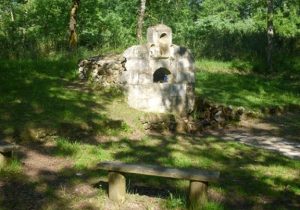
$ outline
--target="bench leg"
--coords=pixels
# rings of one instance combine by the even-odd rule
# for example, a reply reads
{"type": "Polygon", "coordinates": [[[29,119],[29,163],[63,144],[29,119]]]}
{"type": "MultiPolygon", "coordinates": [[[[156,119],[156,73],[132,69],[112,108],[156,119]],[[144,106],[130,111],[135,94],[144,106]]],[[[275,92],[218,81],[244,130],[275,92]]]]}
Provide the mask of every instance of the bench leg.
{"type": "Polygon", "coordinates": [[[191,181],[190,180],[189,191],[189,199],[190,209],[201,209],[203,206],[207,201],[207,186],[208,186],[207,182],[191,181]]]}
{"type": "Polygon", "coordinates": [[[4,166],[5,166],[6,162],[6,158],[1,152],[0,155],[0,168],[4,166]]]}
{"type": "Polygon", "coordinates": [[[116,172],[109,172],[108,176],[109,188],[109,198],[114,201],[118,202],[122,202],[125,200],[126,188],[126,181],[125,177],[121,174],[116,172]]]}

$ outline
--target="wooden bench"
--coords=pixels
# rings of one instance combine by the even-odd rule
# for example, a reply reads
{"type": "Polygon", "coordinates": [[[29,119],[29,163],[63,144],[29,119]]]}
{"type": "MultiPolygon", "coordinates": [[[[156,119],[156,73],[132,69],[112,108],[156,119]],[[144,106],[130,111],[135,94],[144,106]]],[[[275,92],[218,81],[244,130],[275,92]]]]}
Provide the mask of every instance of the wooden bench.
{"type": "Polygon", "coordinates": [[[190,181],[189,190],[189,202],[192,207],[200,206],[207,201],[207,192],[208,182],[217,181],[219,177],[220,173],[215,171],[202,170],[196,169],[186,169],[168,168],[159,166],[139,164],[129,164],[118,162],[102,162],[98,164],[98,168],[104,170],[109,171],[108,178],[109,187],[108,192],[110,199],[117,202],[122,202],[125,200],[126,188],[126,180],[123,173],[128,173],[153,176],[170,178],[179,179],[185,179],[190,181]]]}
{"type": "Polygon", "coordinates": [[[6,161],[6,157],[9,156],[7,157],[12,157],[13,153],[20,147],[14,144],[4,143],[1,142],[0,145],[0,166],[1,166],[5,165],[6,161]]]}

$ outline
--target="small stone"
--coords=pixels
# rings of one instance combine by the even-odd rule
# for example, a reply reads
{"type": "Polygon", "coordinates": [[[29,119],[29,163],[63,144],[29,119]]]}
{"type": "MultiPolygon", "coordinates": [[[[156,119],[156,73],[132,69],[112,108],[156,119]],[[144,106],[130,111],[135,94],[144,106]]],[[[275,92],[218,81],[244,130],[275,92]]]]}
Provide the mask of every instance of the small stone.
{"type": "Polygon", "coordinates": [[[151,129],[151,125],[149,123],[145,123],[143,127],[144,127],[145,130],[147,130],[151,129]]]}
{"type": "Polygon", "coordinates": [[[214,118],[217,122],[221,123],[219,122],[224,122],[225,120],[222,115],[223,115],[222,111],[218,111],[214,116],[214,118]]]}
{"type": "Polygon", "coordinates": [[[245,108],[243,107],[238,107],[237,111],[235,112],[239,115],[241,115],[245,112],[245,108]]]}

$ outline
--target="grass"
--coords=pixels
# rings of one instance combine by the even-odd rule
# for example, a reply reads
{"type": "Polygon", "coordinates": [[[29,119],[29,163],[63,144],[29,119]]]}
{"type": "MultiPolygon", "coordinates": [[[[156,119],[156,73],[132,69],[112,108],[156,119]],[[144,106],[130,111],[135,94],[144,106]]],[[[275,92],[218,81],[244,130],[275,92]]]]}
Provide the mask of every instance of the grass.
{"type": "Polygon", "coordinates": [[[19,159],[15,156],[13,156],[13,157],[9,159],[5,166],[0,166],[0,177],[5,177],[14,176],[21,173],[22,169],[22,165],[19,159]]]}
{"type": "MultiPolygon", "coordinates": [[[[278,154],[209,136],[203,137],[186,135],[152,135],[143,133],[142,124],[138,121],[142,113],[128,107],[121,93],[116,89],[105,90],[78,82],[76,78],[76,60],[55,58],[36,61],[29,60],[17,61],[0,61],[1,70],[0,75],[0,139],[14,141],[44,157],[68,161],[73,164],[58,171],[41,170],[37,181],[25,173],[25,168],[21,161],[25,161],[29,158],[28,153],[21,153],[18,159],[14,159],[4,168],[0,170],[0,205],[5,209],[28,209],[35,205],[40,209],[87,209],[100,208],[109,209],[110,205],[105,190],[105,181],[107,174],[96,169],[97,162],[107,160],[116,160],[126,162],[157,164],[166,166],[187,168],[192,167],[221,171],[221,181],[210,185],[209,200],[204,209],[274,209],[296,209],[300,206],[299,201],[300,196],[299,161],[289,159],[278,154]],[[76,190],[81,184],[87,188],[80,194],[76,190]]],[[[206,60],[197,61],[197,93],[217,103],[244,107],[250,110],[256,110],[263,106],[300,104],[299,93],[299,85],[295,79],[288,80],[283,76],[271,78],[252,73],[248,70],[250,63],[219,62],[206,60]]],[[[129,204],[146,206],[150,209],[158,206],[162,209],[185,209],[187,181],[144,176],[127,175],[130,187],[129,191],[150,196],[128,195],[129,204]],[[153,197],[162,201],[154,204],[149,200],[153,197]]],[[[288,121],[293,131],[299,129],[299,120],[293,118],[288,121]]]]}
{"type": "Polygon", "coordinates": [[[91,88],[87,87],[84,91],[80,90],[81,86],[74,79],[76,68],[76,61],[53,60],[38,61],[4,61],[0,62],[1,68],[1,74],[0,123],[0,130],[0,135],[13,138],[18,141],[26,139],[31,140],[39,134],[31,132],[40,129],[46,135],[53,133],[63,136],[75,138],[86,133],[86,136],[109,135],[116,135],[122,131],[127,132],[128,126],[123,122],[119,120],[110,119],[105,111],[109,103],[112,99],[120,97],[120,92],[113,90],[109,90],[103,91],[99,94],[91,88]]]}
{"type": "Polygon", "coordinates": [[[200,60],[196,62],[197,71],[196,78],[197,83],[196,86],[196,92],[200,95],[210,100],[221,104],[237,106],[242,106],[249,110],[258,110],[264,107],[296,105],[300,106],[300,93],[299,72],[290,75],[270,76],[264,76],[260,74],[251,73],[249,63],[243,64],[244,63],[238,65],[239,61],[225,62],[206,60],[200,60]],[[244,66],[242,68],[236,67],[240,65],[244,66]]]}
{"type": "Polygon", "coordinates": [[[109,153],[103,149],[100,145],[98,146],[93,146],[88,144],[84,144],[77,142],[70,142],[69,140],[62,138],[58,138],[60,139],[56,139],[55,155],[56,155],[64,157],[69,157],[73,160],[75,160],[74,168],[79,170],[83,170],[96,166],[94,165],[100,161],[98,160],[107,160],[111,159],[111,157],[109,153]]]}
{"type": "MultiPolygon", "coordinates": [[[[187,168],[190,167],[203,168],[221,171],[221,182],[210,185],[212,191],[211,200],[205,209],[225,209],[240,208],[242,204],[244,209],[257,208],[272,209],[274,205],[286,209],[293,209],[297,204],[300,195],[299,174],[300,162],[295,160],[291,160],[274,153],[233,142],[228,142],[212,137],[202,138],[185,136],[166,137],[158,136],[145,137],[142,141],[134,141],[130,139],[123,139],[116,142],[109,142],[98,145],[90,145],[85,143],[71,142],[65,139],[61,139],[57,140],[55,155],[70,158],[74,161],[74,170],[81,171],[89,177],[100,176],[94,173],[88,174],[95,168],[97,161],[114,160],[126,162],[157,164],[167,166],[187,168]]],[[[168,189],[168,194],[165,201],[161,205],[169,209],[184,209],[186,204],[185,197],[185,190],[188,186],[188,181],[179,181],[161,178],[142,176],[128,175],[129,182],[134,186],[140,184],[158,189],[154,192],[164,191],[163,188],[168,189]]],[[[137,190],[136,193],[144,193],[137,190]]],[[[105,178],[106,173],[102,174],[105,178]]],[[[155,196],[160,196],[159,193],[155,196]]]]}

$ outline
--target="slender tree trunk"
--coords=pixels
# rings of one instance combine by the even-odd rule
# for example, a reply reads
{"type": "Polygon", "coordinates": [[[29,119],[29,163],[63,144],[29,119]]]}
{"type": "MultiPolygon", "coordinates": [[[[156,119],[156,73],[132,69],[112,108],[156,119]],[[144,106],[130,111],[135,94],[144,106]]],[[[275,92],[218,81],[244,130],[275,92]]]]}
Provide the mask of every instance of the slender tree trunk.
{"type": "Polygon", "coordinates": [[[14,22],[15,20],[13,8],[13,7],[11,4],[10,9],[11,21],[14,22]]]}
{"type": "Polygon", "coordinates": [[[140,11],[138,19],[137,32],[137,38],[140,43],[142,42],[142,31],[143,27],[144,19],[146,4],[146,0],[141,0],[141,4],[140,11]]]}
{"type": "Polygon", "coordinates": [[[77,46],[77,42],[78,40],[76,31],[77,19],[77,14],[80,2],[80,0],[73,0],[72,8],[71,9],[70,14],[69,31],[70,35],[69,36],[69,45],[71,50],[75,48],[77,46]]]}
{"type": "Polygon", "coordinates": [[[11,21],[14,22],[15,20],[14,12],[13,11],[11,7],[10,12],[11,21]]]}
{"type": "Polygon", "coordinates": [[[274,30],[273,21],[273,0],[267,0],[267,4],[268,8],[267,13],[267,39],[268,43],[267,50],[267,58],[268,70],[271,72],[273,72],[273,59],[272,61],[273,45],[274,30]]]}

